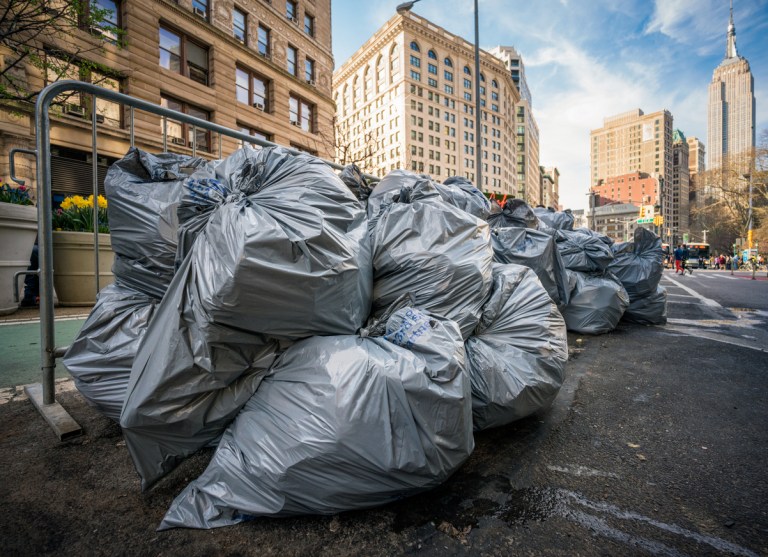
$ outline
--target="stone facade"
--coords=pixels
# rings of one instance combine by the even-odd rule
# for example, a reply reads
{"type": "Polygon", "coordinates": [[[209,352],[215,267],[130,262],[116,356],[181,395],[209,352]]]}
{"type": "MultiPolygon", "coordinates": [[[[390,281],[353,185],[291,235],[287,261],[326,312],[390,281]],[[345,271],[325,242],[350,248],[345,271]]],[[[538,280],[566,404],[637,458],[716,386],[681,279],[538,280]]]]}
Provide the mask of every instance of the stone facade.
{"type": "MultiPolygon", "coordinates": [[[[331,96],[332,69],[330,0],[300,0],[296,2],[253,0],[235,3],[231,0],[162,0],[116,1],[118,24],[124,30],[123,47],[107,42],[90,52],[89,59],[109,69],[108,79],[102,83],[133,97],[169,106],[228,127],[330,158],[333,152],[332,127],[335,109],[331,96]],[[255,76],[265,84],[267,101],[263,108],[254,102],[256,86],[248,85],[255,76]],[[269,32],[266,52],[260,54],[259,27],[269,32]],[[295,53],[294,75],[288,70],[288,47],[295,53]],[[311,80],[305,74],[307,59],[313,64],[311,80]],[[293,97],[300,112],[288,113],[293,97]],[[238,87],[238,78],[246,75],[246,88],[238,87]]],[[[66,193],[78,187],[80,172],[90,167],[91,139],[90,100],[75,96],[52,110],[51,133],[53,163],[72,175],[57,184],[55,172],[53,190],[66,193]]],[[[101,178],[110,162],[124,155],[129,146],[130,120],[129,110],[98,100],[98,158],[101,178]]],[[[0,107],[0,175],[7,176],[8,150],[13,147],[34,147],[33,111],[31,106],[0,107]]],[[[239,140],[193,131],[169,120],[167,150],[192,154],[194,136],[196,154],[212,158],[225,156],[241,146],[239,140]]],[[[163,126],[160,117],[136,109],[134,116],[135,145],[155,153],[163,150],[163,126]]],[[[99,45],[100,41],[86,29],[57,47],[65,52],[74,45],[85,44],[99,45]]],[[[26,70],[30,89],[42,89],[50,79],[30,66],[26,70]]],[[[33,162],[18,158],[18,174],[34,184],[33,162]]]]}
{"type": "MultiPolygon", "coordinates": [[[[355,53],[334,72],[333,92],[337,107],[336,160],[343,165],[354,161],[365,172],[382,176],[394,169],[401,168],[428,174],[440,181],[455,175],[464,176],[474,183],[476,160],[474,62],[474,46],[467,41],[410,12],[394,16],[355,53]]],[[[483,167],[483,184],[476,186],[488,194],[513,195],[517,192],[514,110],[520,96],[503,62],[481,50],[481,80],[483,167]]]]}

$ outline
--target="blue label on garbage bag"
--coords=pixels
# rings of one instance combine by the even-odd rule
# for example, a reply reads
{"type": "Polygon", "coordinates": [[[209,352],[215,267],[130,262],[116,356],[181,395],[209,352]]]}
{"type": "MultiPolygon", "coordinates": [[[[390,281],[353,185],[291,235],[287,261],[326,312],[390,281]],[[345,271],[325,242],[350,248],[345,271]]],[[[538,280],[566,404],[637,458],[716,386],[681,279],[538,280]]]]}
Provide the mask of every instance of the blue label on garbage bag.
{"type": "Polygon", "coordinates": [[[431,320],[429,316],[418,310],[411,308],[405,308],[394,313],[387,323],[387,331],[383,338],[397,345],[409,349],[413,347],[418,339],[427,333],[431,328],[431,320]]]}

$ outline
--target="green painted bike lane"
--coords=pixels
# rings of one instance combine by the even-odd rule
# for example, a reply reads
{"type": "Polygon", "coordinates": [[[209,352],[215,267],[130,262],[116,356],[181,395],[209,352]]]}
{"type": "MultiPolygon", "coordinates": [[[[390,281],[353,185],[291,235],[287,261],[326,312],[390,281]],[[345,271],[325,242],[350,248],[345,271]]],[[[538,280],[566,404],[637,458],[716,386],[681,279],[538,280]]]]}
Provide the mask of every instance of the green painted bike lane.
{"type": "MultiPolygon", "coordinates": [[[[0,388],[10,387],[38,382],[41,380],[40,362],[40,321],[29,321],[31,322],[0,324],[0,388]]],[[[55,323],[56,346],[66,346],[72,343],[84,322],[84,317],[74,319],[57,319],[55,323]]],[[[70,376],[58,358],[55,371],[55,378],[70,376]]]]}

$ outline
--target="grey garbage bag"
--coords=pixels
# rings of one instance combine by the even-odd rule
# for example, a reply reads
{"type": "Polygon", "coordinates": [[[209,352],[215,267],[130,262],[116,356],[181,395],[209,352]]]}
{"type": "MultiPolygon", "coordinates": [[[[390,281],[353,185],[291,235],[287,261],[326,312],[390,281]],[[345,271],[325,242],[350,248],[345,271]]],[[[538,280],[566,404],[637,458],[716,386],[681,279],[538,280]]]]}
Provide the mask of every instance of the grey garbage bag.
{"type": "Polygon", "coordinates": [[[644,228],[635,228],[633,241],[614,245],[612,247],[614,258],[608,268],[612,273],[618,277],[627,291],[631,302],[655,293],[661,279],[663,271],[663,261],[664,257],[660,238],[652,232],[644,228]]]}
{"type": "Polygon", "coordinates": [[[340,178],[360,201],[366,202],[371,193],[372,189],[368,184],[362,172],[358,166],[354,164],[350,164],[345,166],[342,170],[339,175],[340,178]]]}
{"type": "Polygon", "coordinates": [[[217,438],[225,429],[254,392],[282,348],[278,341],[212,321],[201,304],[199,290],[204,290],[211,269],[196,258],[193,251],[175,277],[165,297],[159,305],[134,360],[120,421],[126,444],[142,483],[142,489],[146,490],[188,456],[217,438]]]}
{"type": "Polygon", "coordinates": [[[598,240],[604,244],[610,247],[614,244],[614,240],[606,235],[585,227],[581,227],[573,230],[574,231],[594,238],[598,240]]]}
{"type": "Polygon", "coordinates": [[[274,147],[261,150],[241,149],[223,161],[215,169],[214,177],[208,168],[194,174],[185,184],[185,194],[179,209],[180,228],[179,255],[184,257],[194,241],[197,272],[205,273],[199,300],[211,320],[248,331],[292,340],[314,335],[351,334],[364,324],[370,312],[372,284],[371,253],[364,208],[329,166],[311,155],[295,155],[282,148],[274,147]]]}
{"type": "Polygon", "coordinates": [[[610,248],[596,236],[578,231],[558,230],[555,234],[558,249],[565,267],[570,271],[593,272],[605,271],[613,259],[613,254],[610,248]]]}
{"type": "Polygon", "coordinates": [[[158,309],[135,360],[121,420],[126,443],[146,489],[182,459],[218,437],[254,391],[284,343],[316,334],[342,334],[357,331],[370,312],[371,266],[365,214],[361,205],[328,166],[311,156],[295,155],[277,147],[261,150],[243,149],[216,166],[216,178],[196,174],[185,183],[185,196],[179,208],[180,226],[179,251],[187,254],[158,309]]]}
{"type": "Polygon", "coordinates": [[[658,286],[654,293],[636,299],[630,302],[629,306],[623,315],[622,319],[629,322],[647,325],[662,325],[667,323],[667,292],[662,286],[658,286]]]}
{"type": "Polygon", "coordinates": [[[169,153],[154,155],[132,147],[125,156],[110,167],[105,180],[105,191],[109,202],[108,208],[112,247],[115,254],[113,269],[116,280],[129,287],[159,299],[163,296],[174,275],[178,224],[177,211],[182,195],[182,184],[195,169],[208,164],[205,159],[169,153]]]}
{"type": "Polygon", "coordinates": [[[500,212],[493,212],[488,218],[488,222],[492,228],[499,228],[516,227],[536,229],[539,225],[539,221],[531,207],[521,199],[512,199],[505,202],[500,212]]]}
{"type": "Polygon", "coordinates": [[[473,448],[470,384],[464,365],[463,343],[457,325],[409,307],[394,312],[382,337],[341,336],[315,337],[297,342],[281,356],[257,391],[224,434],[207,469],[174,500],[159,529],[178,527],[213,528],[237,523],[259,516],[285,516],[305,514],[328,514],[380,505],[436,487],[448,478],[468,458],[473,448]]]}
{"type": "Polygon", "coordinates": [[[541,231],[525,228],[498,228],[491,231],[491,238],[495,261],[500,263],[525,265],[534,271],[554,303],[561,307],[568,303],[570,292],[569,280],[553,236],[541,231]]]}
{"type": "Polygon", "coordinates": [[[565,367],[568,357],[566,326],[561,315],[532,270],[523,266],[511,264],[493,264],[493,293],[484,308],[481,320],[473,335],[465,343],[468,368],[471,380],[474,429],[478,431],[511,423],[549,406],[557,395],[565,377],[565,367]]]}
{"type": "Polygon", "coordinates": [[[63,363],[74,379],[75,385],[84,398],[101,413],[112,420],[119,421],[130,376],[131,368],[140,343],[154,314],[157,302],[155,298],[114,282],[102,289],[90,314],[77,336],[63,357],[63,363]]]}
{"type": "Polygon", "coordinates": [[[421,180],[412,185],[404,185],[397,195],[397,201],[384,207],[372,229],[374,279],[373,312],[378,316],[402,294],[411,293],[417,306],[457,322],[465,339],[469,336],[478,322],[482,308],[490,290],[491,282],[492,251],[488,224],[470,214],[442,201],[430,180],[421,180]]]}
{"type": "Polygon", "coordinates": [[[438,192],[443,200],[483,220],[487,219],[491,212],[490,202],[481,191],[476,188],[470,181],[463,177],[455,176],[446,179],[442,184],[438,183],[435,184],[438,192]]]}
{"type": "Polygon", "coordinates": [[[570,210],[562,211],[556,211],[546,208],[538,207],[533,209],[534,214],[536,215],[540,222],[547,226],[549,229],[556,230],[573,230],[575,219],[571,211],[570,210]]]}
{"type": "Polygon", "coordinates": [[[609,332],[614,329],[629,305],[629,297],[619,280],[609,272],[602,274],[577,272],[568,270],[568,275],[575,280],[575,286],[571,294],[569,303],[562,312],[568,330],[586,334],[601,334],[609,332]]]}
{"type": "Polygon", "coordinates": [[[404,170],[399,169],[392,171],[383,178],[379,182],[373,189],[368,199],[367,214],[369,219],[375,220],[382,208],[392,202],[393,198],[398,194],[403,187],[413,187],[419,182],[426,181],[431,182],[430,179],[418,174],[404,170]]]}

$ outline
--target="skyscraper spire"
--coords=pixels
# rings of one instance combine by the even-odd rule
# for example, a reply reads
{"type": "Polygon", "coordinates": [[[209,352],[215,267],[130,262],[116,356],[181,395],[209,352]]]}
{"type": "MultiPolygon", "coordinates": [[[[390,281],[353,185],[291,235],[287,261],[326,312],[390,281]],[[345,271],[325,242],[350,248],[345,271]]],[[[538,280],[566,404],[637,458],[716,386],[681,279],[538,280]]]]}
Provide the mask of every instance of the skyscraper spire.
{"type": "Polygon", "coordinates": [[[726,59],[738,57],[736,46],[736,34],[735,27],[733,19],[733,0],[730,0],[730,17],[727,35],[726,55],[725,57],[726,59]]]}

